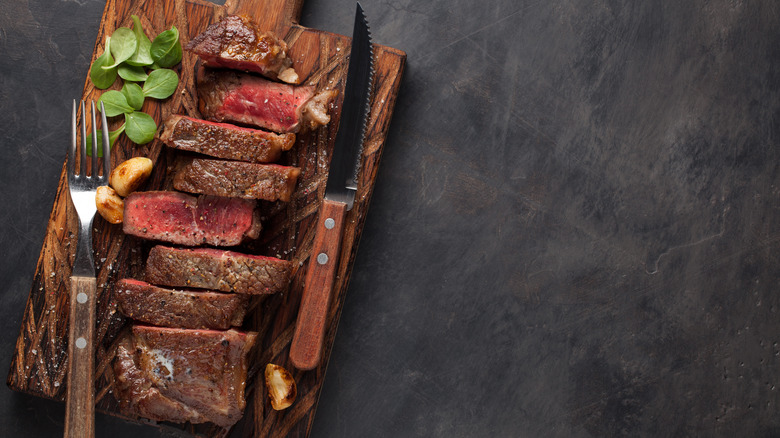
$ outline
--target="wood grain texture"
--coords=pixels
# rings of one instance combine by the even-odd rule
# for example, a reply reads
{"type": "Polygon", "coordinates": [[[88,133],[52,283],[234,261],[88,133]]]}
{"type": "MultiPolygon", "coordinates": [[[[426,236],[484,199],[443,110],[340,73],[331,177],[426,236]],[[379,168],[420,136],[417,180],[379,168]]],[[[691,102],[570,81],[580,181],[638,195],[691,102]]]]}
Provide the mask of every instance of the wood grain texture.
{"type": "Polygon", "coordinates": [[[291,363],[299,370],[310,370],[315,368],[320,362],[326,319],[331,299],[337,264],[344,227],[344,221],[347,210],[344,203],[325,199],[322,203],[314,231],[315,235],[308,264],[303,293],[289,355],[291,363]]]}
{"type": "Polygon", "coordinates": [[[65,438],[72,438],[90,437],[94,436],[94,417],[95,413],[94,392],[94,340],[95,316],[96,279],[91,277],[71,277],[68,354],[68,375],[66,388],[70,388],[66,396],[65,438]]]}
{"type": "MultiPolygon", "coordinates": [[[[288,292],[256,300],[243,328],[259,332],[258,345],[247,387],[247,408],[243,419],[233,428],[242,436],[306,436],[310,431],[360,235],[364,223],[406,58],[402,51],[375,45],[375,76],[371,111],[355,205],[346,217],[331,301],[328,311],[320,366],[310,371],[293,371],[299,392],[297,403],[285,411],[272,411],[262,380],[262,370],[269,361],[293,370],[287,359],[314,237],[314,224],[323,195],[332,147],[338,125],[350,43],[350,38],[298,26],[302,0],[285,1],[275,0],[227,1],[224,7],[198,0],[107,0],[92,60],[103,52],[106,37],[118,27],[131,25],[130,15],[138,15],[147,34],[153,36],[174,25],[179,29],[183,45],[213,22],[229,13],[245,13],[285,38],[296,70],[306,83],[341,91],[331,110],[332,120],[327,127],[300,135],[294,148],[283,157],[281,164],[297,166],[303,170],[296,191],[289,203],[264,203],[265,232],[260,239],[242,250],[252,253],[276,256],[293,261],[296,267],[288,292]]],[[[68,198],[62,173],[36,268],[7,383],[14,390],[61,401],[65,398],[68,353],[67,344],[69,299],[67,286],[76,246],[77,219],[68,198]]],[[[112,394],[113,376],[111,365],[118,337],[127,323],[117,312],[112,296],[114,283],[121,278],[140,278],[150,244],[123,234],[120,227],[96,218],[93,237],[97,274],[97,290],[95,330],[95,398],[97,410],[123,417],[112,394]]],[[[143,109],[159,123],[172,113],[199,117],[194,78],[196,57],[186,52],[179,68],[180,86],[167,100],[146,99],[143,109]]],[[[166,169],[173,155],[158,139],[141,146],[133,145],[123,135],[112,151],[113,166],[133,156],[147,156],[156,164],[146,190],[171,188],[166,169]]],[[[180,429],[199,436],[226,436],[232,432],[210,425],[164,425],[159,426],[180,429]]],[[[93,87],[85,70],[83,99],[97,99],[102,92],[93,87]]],[[[113,130],[122,122],[117,118],[108,123],[113,130]]],[[[120,89],[120,80],[111,88],[120,89]]]]}

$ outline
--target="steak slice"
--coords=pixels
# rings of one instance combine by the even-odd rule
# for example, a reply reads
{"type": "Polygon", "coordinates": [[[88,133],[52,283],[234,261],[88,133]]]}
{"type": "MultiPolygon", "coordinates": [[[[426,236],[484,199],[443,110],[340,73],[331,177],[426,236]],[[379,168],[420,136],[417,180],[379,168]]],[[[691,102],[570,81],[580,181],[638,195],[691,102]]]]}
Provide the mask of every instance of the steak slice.
{"type": "Polygon", "coordinates": [[[290,282],[292,267],[292,262],[271,257],[257,256],[210,248],[188,249],[179,249],[157,245],[151,249],[146,263],[145,278],[148,283],[177,287],[191,287],[246,294],[272,294],[286,289],[290,282]]]}
{"type": "Polygon", "coordinates": [[[158,326],[198,329],[225,329],[242,324],[250,297],[243,295],[204,291],[164,289],[135,279],[123,279],[116,283],[114,295],[119,311],[125,316],[141,322],[158,326]]]}
{"type": "Polygon", "coordinates": [[[205,65],[215,67],[225,67],[258,73],[272,79],[277,79],[290,83],[298,83],[298,74],[291,68],[292,60],[287,57],[287,43],[270,32],[262,32],[248,16],[229,15],[217,23],[211,25],[203,32],[190,41],[185,48],[199,56],[205,65]]]}
{"type": "Polygon", "coordinates": [[[301,172],[299,168],[269,164],[261,164],[219,160],[178,157],[173,184],[176,189],[187,192],[226,197],[237,197],[251,199],[261,199],[269,201],[281,200],[288,203],[295,188],[297,179],[301,172]]]}
{"type": "Polygon", "coordinates": [[[167,118],[164,124],[164,129],[159,138],[168,146],[177,149],[195,152],[219,158],[261,163],[274,162],[280,158],[282,151],[290,150],[295,142],[295,134],[277,134],[265,131],[241,127],[224,123],[219,123],[196,119],[180,115],[174,115],[167,118]]]}
{"type": "Polygon", "coordinates": [[[270,81],[261,77],[231,70],[210,69],[201,67],[198,71],[197,80],[197,90],[199,98],[199,108],[204,117],[210,120],[220,122],[226,121],[250,125],[281,133],[296,133],[303,130],[313,129],[326,124],[330,121],[328,106],[337,93],[335,90],[326,90],[316,93],[315,86],[295,86],[270,81]]]}
{"type": "Polygon", "coordinates": [[[133,192],[125,200],[123,229],[125,233],[143,238],[191,246],[206,244],[218,246],[232,246],[240,244],[244,239],[258,238],[261,226],[259,214],[256,210],[256,202],[237,198],[226,198],[214,196],[205,196],[196,197],[182,193],[170,191],[133,192]]]}
{"type": "Polygon", "coordinates": [[[196,423],[211,422],[222,427],[228,427],[236,423],[241,417],[246,404],[244,396],[247,373],[247,357],[256,340],[256,332],[243,333],[232,329],[226,331],[194,330],[136,325],[120,341],[113,366],[115,390],[121,409],[126,415],[136,415],[157,421],[186,422],[196,423]]]}

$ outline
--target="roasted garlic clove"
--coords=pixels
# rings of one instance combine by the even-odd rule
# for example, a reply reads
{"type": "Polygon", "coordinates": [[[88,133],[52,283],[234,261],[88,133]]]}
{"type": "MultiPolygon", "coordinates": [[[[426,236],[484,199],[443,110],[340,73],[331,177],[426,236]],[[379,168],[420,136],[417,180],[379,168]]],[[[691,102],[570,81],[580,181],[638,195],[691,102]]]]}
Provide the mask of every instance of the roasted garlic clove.
{"type": "Polygon", "coordinates": [[[123,221],[124,202],[114,189],[108,186],[99,186],[96,191],[96,198],[95,200],[98,213],[109,222],[113,224],[117,224],[123,221]]]}
{"type": "Polygon", "coordinates": [[[271,399],[271,405],[274,410],[282,410],[288,408],[295,400],[297,393],[297,389],[295,381],[290,373],[283,367],[270,363],[266,366],[265,373],[265,380],[268,391],[269,398],[271,399]]]}
{"type": "Polygon", "coordinates": [[[140,187],[148,178],[151,174],[153,168],[153,164],[151,160],[145,157],[135,157],[123,162],[112,171],[109,178],[109,183],[120,196],[125,197],[140,187]]]}

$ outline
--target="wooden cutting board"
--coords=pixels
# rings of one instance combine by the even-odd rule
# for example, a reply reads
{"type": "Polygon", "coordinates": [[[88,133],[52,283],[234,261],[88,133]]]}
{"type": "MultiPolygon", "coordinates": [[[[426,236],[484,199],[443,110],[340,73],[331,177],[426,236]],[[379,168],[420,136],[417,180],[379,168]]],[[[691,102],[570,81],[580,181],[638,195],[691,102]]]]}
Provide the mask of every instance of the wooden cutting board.
{"type": "MultiPolygon", "coordinates": [[[[296,267],[288,292],[256,300],[243,329],[258,331],[261,342],[253,359],[246,391],[247,405],[244,417],[234,428],[240,436],[307,436],[311,428],[358,243],[364,223],[407,55],[398,50],[375,45],[375,76],[370,117],[354,208],[348,214],[332,303],[329,313],[322,364],[313,371],[302,372],[294,369],[287,358],[314,234],[313,227],[324,191],[330,156],[338,125],[350,44],[350,38],[297,25],[303,0],[227,0],[224,7],[200,0],[107,0],[92,60],[103,52],[105,40],[118,26],[132,27],[131,15],[138,15],[147,34],[152,37],[174,25],[180,30],[182,45],[228,13],[249,14],[265,29],[274,31],[288,42],[295,69],[305,82],[341,91],[331,112],[332,122],[325,128],[299,136],[295,148],[284,156],[282,163],[302,168],[296,194],[289,203],[263,203],[265,235],[245,251],[291,259],[296,267]],[[287,367],[298,383],[298,399],[290,409],[278,412],[270,408],[261,372],[269,361],[287,367]]],[[[31,288],[7,383],[14,390],[62,401],[66,394],[68,313],[68,281],[76,245],[77,217],[71,205],[65,182],[65,163],[31,288]]],[[[124,277],[140,278],[150,244],[122,233],[121,226],[111,225],[97,217],[94,228],[94,246],[98,280],[96,378],[97,410],[122,417],[113,394],[112,360],[118,337],[128,324],[117,312],[112,297],[114,283],[124,277]]],[[[143,109],[159,123],[172,113],[199,116],[194,83],[195,56],[186,52],[179,69],[181,81],[175,95],[163,101],[148,99],[143,109]]],[[[144,146],[133,145],[123,135],[114,147],[114,165],[133,156],[147,156],[155,162],[155,170],[146,190],[168,188],[167,166],[173,153],[156,140],[144,146]]],[[[161,427],[183,429],[198,436],[226,436],[231,432],[211,425],[157,424],[161,427]]],[[[85,70],[83,98],[96,100],[103,91],[94,89],[85,70]]]]}

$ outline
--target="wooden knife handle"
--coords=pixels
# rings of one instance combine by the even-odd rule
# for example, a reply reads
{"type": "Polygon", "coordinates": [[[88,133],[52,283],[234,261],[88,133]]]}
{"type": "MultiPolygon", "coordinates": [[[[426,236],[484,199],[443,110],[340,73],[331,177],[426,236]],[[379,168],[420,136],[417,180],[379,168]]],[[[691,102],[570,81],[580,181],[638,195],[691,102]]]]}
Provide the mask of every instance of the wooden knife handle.
{"type": "Polygon", "coordinates": [[[327,319],[338,262],[346,212],[346,204],[334,201],[324,200],[320,208],[311,255],[309,259],[302,298],[290,351],[290,360],[295,367],[302,370],[311,370],[319,364],[327,319]]]}
{"type": "Polygon", "coordinates": [[[94,394],[94,343],[96,296],[96,279],[89,277],[71,277],[69,324],[67,395],[64,437],[75,438],[94,437],[94,413],[95,409],[94,394]]]}

